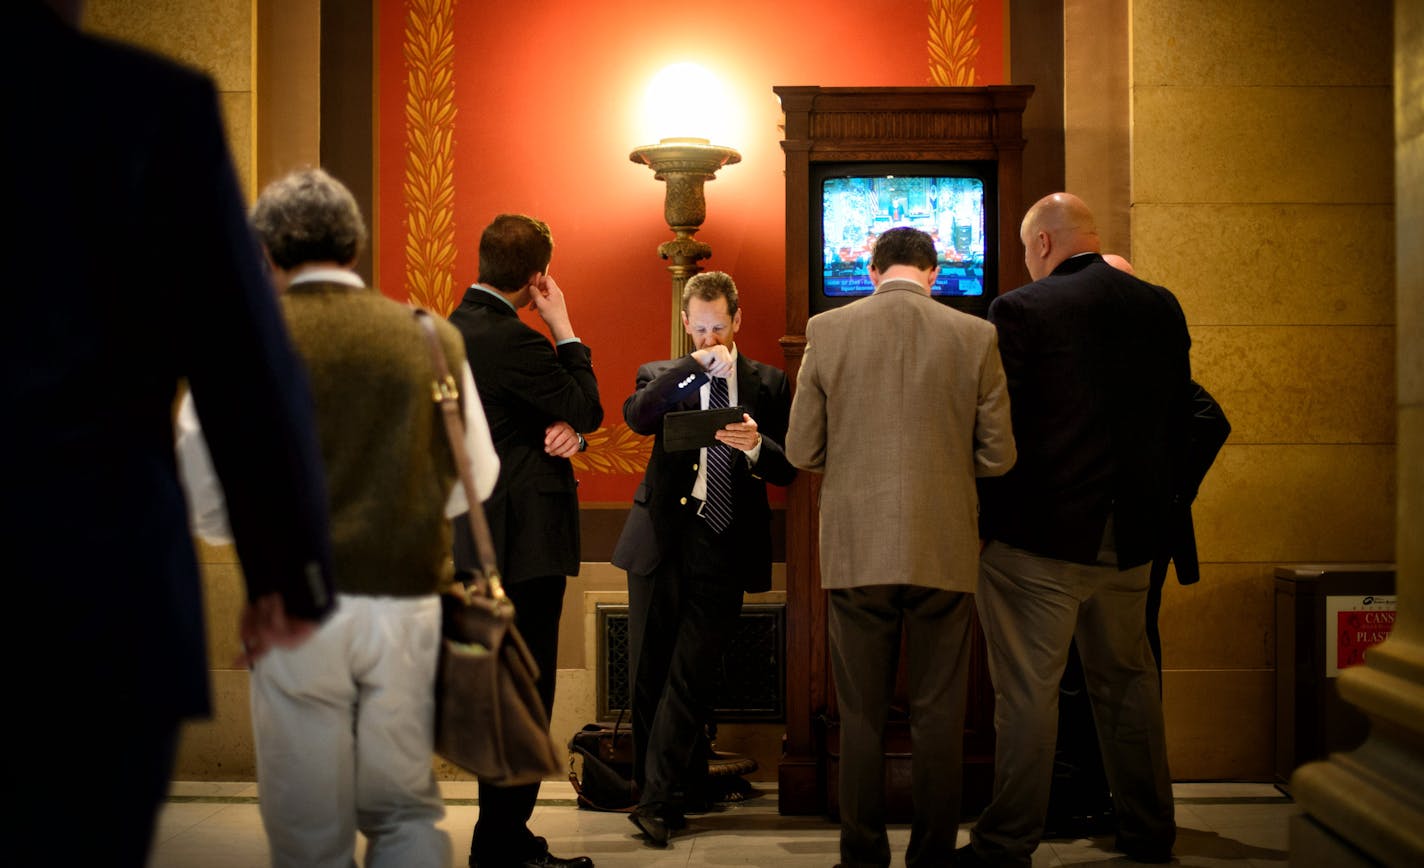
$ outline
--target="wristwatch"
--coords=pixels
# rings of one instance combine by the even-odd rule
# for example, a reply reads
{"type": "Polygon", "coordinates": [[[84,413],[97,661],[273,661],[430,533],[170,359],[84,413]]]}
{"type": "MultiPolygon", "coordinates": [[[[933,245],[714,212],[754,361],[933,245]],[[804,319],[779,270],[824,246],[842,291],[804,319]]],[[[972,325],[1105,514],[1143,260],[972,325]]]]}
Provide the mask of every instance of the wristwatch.
{"type": "Polygon", "coordinates": [[[576,437],[577,437],[579,446],[578,451],[581,452],[586,451],[588,447],[588,443],[581,433],[576,432],[576,437]]]}

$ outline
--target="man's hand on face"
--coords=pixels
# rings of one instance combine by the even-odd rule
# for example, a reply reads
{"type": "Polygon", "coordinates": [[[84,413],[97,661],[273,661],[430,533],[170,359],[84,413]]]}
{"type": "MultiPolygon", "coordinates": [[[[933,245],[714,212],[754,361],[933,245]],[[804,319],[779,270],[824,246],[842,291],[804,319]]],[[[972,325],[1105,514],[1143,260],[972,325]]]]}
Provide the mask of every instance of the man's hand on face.
{"type": "Polygon", "coordinates": [[[530,303],[549,328],[555,341],[561,341],[575,336],[570,321],[563,292],[553,278],[546,272],[538,278],[530,292],[530,303]]]}
{"type": "Polygon", "coordinates": [[[709,375],[726,379],[732,377],[735,369],[730,349],[723,345],[718,344],[704,349],[698,349],[692,353],[693,358],[698,362],[709,375]]]}

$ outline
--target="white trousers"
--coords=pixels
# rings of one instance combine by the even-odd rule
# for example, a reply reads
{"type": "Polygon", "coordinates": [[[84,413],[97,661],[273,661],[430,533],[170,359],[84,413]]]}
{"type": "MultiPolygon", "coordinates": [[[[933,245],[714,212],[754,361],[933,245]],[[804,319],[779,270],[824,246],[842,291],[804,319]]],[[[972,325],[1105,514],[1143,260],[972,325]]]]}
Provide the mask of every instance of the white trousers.
{"type": "Polygon", "coordinates": [[[274,649],[256,663],[251,680],[251,700],[256,749],[260,809],[275,868],[348,868],[354,864],[355,835],[358,830],[367,838],[365,865],[369,868],[449,868],[452,850],[447,833],[435,827],[445,813],[433,772],[434,681],[439,649],[441,612],[438,596],[386,597],[341,594],[336,611],[309,640],[294,650],[274,649]]]}

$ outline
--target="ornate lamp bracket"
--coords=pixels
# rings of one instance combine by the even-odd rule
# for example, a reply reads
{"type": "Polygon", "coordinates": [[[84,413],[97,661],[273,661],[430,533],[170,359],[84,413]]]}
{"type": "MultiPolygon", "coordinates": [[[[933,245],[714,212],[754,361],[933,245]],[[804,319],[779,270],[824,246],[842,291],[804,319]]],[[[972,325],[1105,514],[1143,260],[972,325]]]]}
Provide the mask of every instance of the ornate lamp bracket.
{"type": "Polygon", "coordinates": [[[707,217],[703,187],[722,166],[740,162],[741,156],[736,150],[711,144],[706,138],[664,138],[658,144],[639,147],[630,154],[630,161],[647,165],[654,170],[656,179],[666,183],[664,217],[675,237],[658,245],[660,258],[671,261],[668,268],[672,276],[671,297],[671,357],[676,358],[691,352],[691,343],[681,324],[681,295],[687,279],[701,270],[700,262],[711,256],[711,246],[693,237],[707,217]]]}

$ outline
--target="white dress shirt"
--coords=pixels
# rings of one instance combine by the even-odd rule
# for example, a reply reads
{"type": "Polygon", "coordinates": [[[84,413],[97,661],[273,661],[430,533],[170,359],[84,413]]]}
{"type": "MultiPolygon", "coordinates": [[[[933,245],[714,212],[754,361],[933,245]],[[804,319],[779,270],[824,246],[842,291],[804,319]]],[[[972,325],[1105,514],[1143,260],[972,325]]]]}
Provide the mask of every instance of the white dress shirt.
{"type": "MultiPolygon", "coordinates": [[[[707,447],[703,447],[699,452],[698,472],[691,495],[698,500],[705,500],[706,482],[707,447]]],[[[731,348],[733,375],[727,379],[728,395],[728,407],[739,405],[739,395],[736,368],[739,356],[735,343],[731,348]]],[[[711,382],[710,379],[700,387],[700,408],[704,410],[708,409],[711,382]]],[[[755,466],[761,450],[761,438],[752,450],[740,450],[747,458],[749,466],[755,466]]]]}

